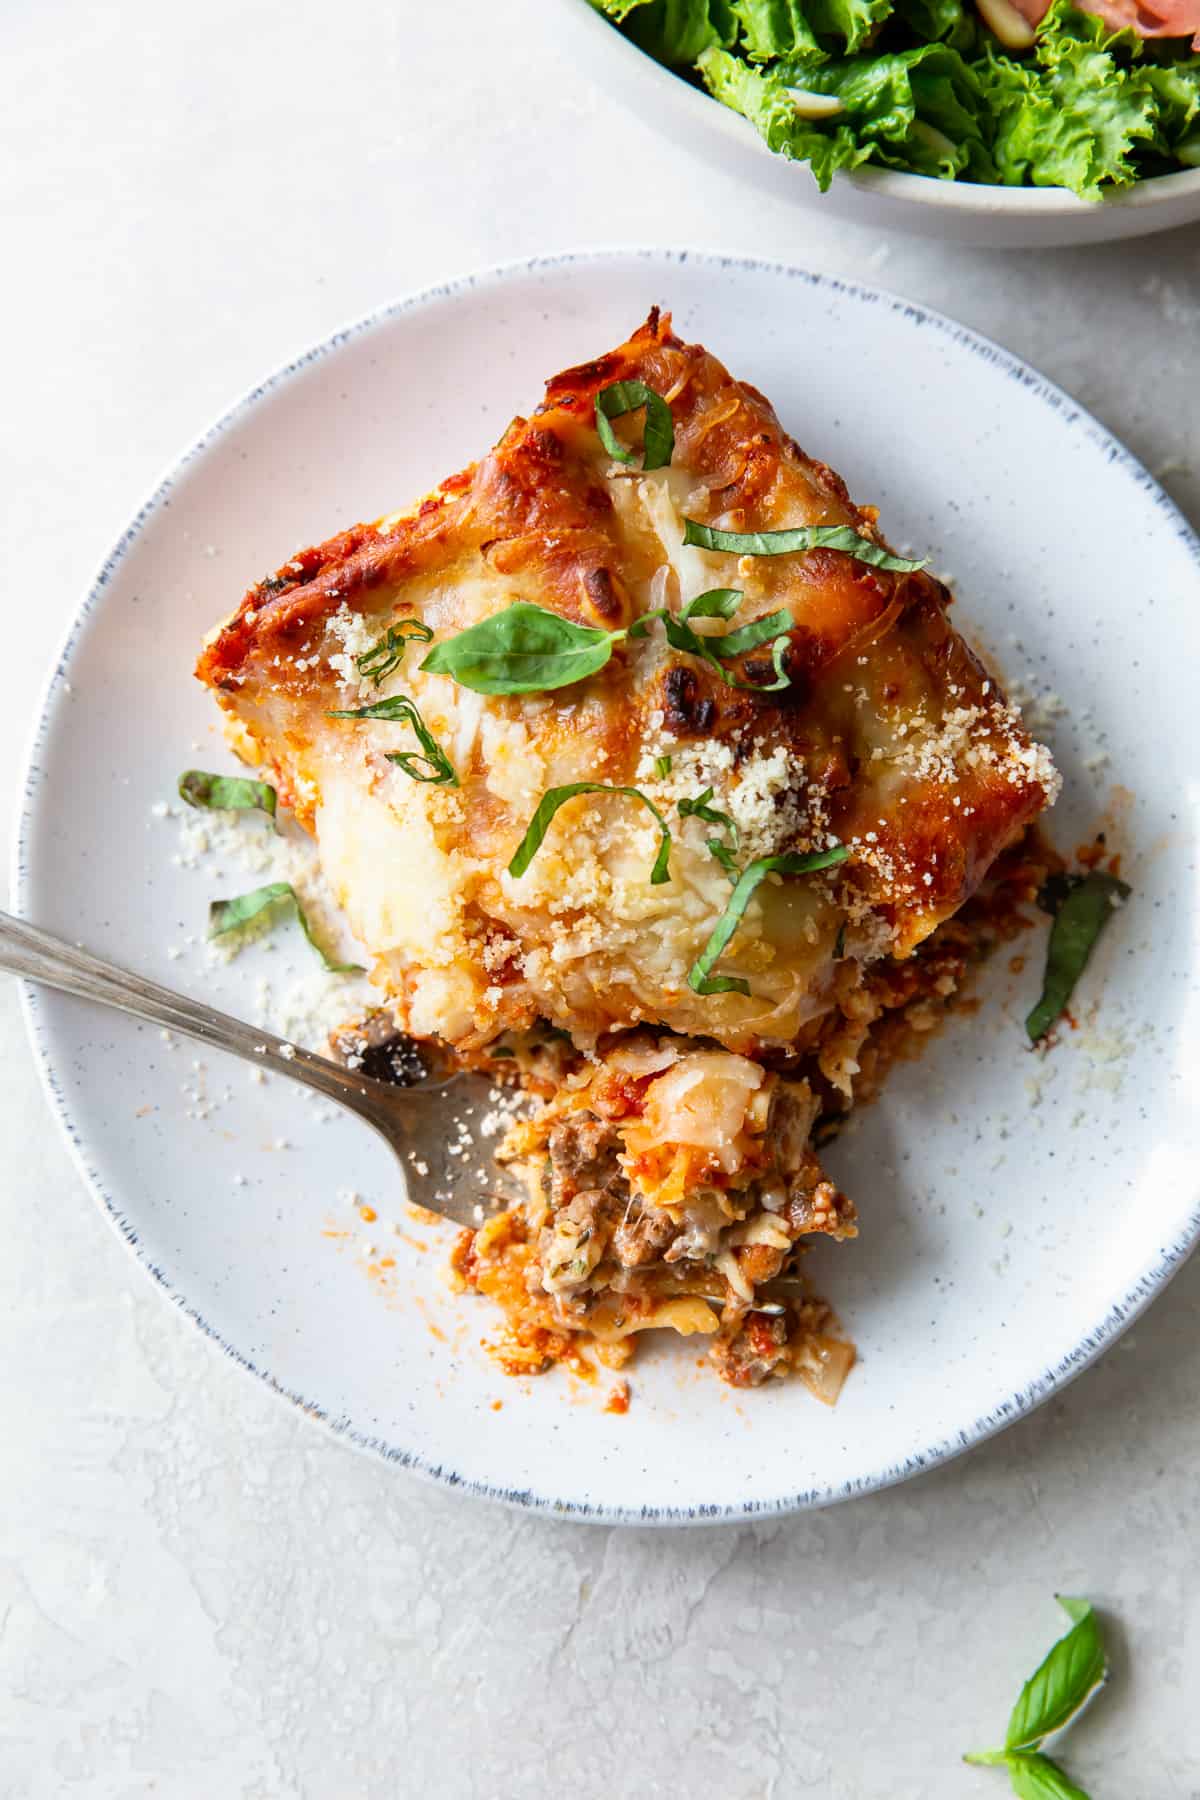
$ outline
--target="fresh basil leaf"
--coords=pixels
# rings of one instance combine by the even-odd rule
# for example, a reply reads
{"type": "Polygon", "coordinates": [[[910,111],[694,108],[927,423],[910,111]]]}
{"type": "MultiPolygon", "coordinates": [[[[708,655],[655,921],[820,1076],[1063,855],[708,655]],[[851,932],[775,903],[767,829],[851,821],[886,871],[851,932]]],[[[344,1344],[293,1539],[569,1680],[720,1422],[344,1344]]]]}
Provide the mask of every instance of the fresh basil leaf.
{"type": "Polygon", "coordinates": [[[694,617],[718,617],[726,621],[732,618],[739,608],[744,597],[743,590],[731,588],[723,589],[710,589],[695,597],[684,605],[680,617],[686,622],[694,617]]]}
{"type": "Polygon", "coordinates": [[[1012,1751],[1036,1748],[1045,1737],[1060,1729],[1104,1679],[1106,1663],[1101,1631],[1089,1602],[1064,1599],[1060,1603],[1076,1623],[1054,1645],[1022,1689],[1011,1716],[1005,1738],[1005,1750],[1012,1751]]]}
{"type": "Polygon", "coordinates": [[[623,464],[633,464],[636,454],[626,449],[612,430],[611,420],[640,408],[645,407],[642,468],[647,472],[670,464],[674,446],[674,428],[670,406],[659,394],[640,381],[629,380],[611,384],[596,395],[594,409],[597,431],[608,454],[623,464]]]}
{"type": "Polygon", "coordinates": [[[361,965],[339,963],[331,960],[314,936],[302,905],[292,885],[286,882],[275,882],[228,900],[217,900],[210,904],[208,937],[215,938],[242,927],[270,907],[283,904],[291,908],[306,938],[318,955],[325,969],[331,973],[362,973],[361,965]]]}
{"type": "Polygon", "coordinates": [[[422,671],[447,674],[460,684],[483,694],[516,694],[547,691],[578,682],[598,672],[609,662],[613,645],[627,633],[584,626],[529,602],[516,602],[503,611],[481,621],[461,633],[437,643],[421,665],[422,671]]]}
{"type": "Polygon", "coordinates": [[[706,823],[725,828],[730,833],[734,847],[738,845],[738,828],[732,817],[726,813],[709,806],[714,791],[711,785],[693,798],[682,798],[677,803],[677,811],[681,817],[697,817],[706,823]]]}
{"type": "Polygon", "coordinates": [[[774,872],[796,875],[819,871],[845,861],[849,853],[845,846],[839,845],[825,851],[762,857],[748,864],[739,877],[729,901],[703,950],[688,975],[688,984],[695,992],[706,995],[733,991],[749,995],[749,982],[740,977],[724,977],[711,975],[713,967],[733,936],[756,890],[767,875],[774,872]]]}
{"type": "Polygon", "coordinates": [[[856,560],[889,570],[909,572],[924,568],[929,559],[913,560],[900,558],[847,527],[807,527],[749,533],[731,532],[708,526],[691,519],[685,519],[684,544],[716,552],[768,556],[807,552],[821,546],[842,551],[856,560]]]}
{"type": "Polygon", "coordinates": [[[1131,887],[1113,875],[1093,870],[1074,884],[1059,903],[1049,939],[1042,995],[1024,1023],[1032,1043],[1044,1036],[1066,1008],[1096,942],[1115,909],[1130,897],[1131,887]]]}
{"type": "Polygon", "coordinates": [[[1041,1753],[1008,1753],[1004,1760],[1009,1772],[1013,1791],[1018,1800],[1089,1800],[1089,1796],[1073,1784],[1053,1761],[1041,1753]]]}
{"type": "Polygon", "coordinates": [[[669,880],[670,831],[659,809],[636,787],[584,782],[551,789],[544,794],[508,867],[508,873],[517,879],[525,873],[542,843],[552,821],[561,807],[576,796],[587,794],[608,793],[622,794],[640,801],[654,817],[660,828],[660,845],[650,876],[651,885],[659,885],[669,880]]]}
{"type": "Polygon", "coordinates": [[[199,770],[190,770],[179,776],[178,791],[182,799],[193,807],[215,810],[260,810],[276,820],[277,792],[270,784],[243,777],[231,777],[199,770]]]}
{"type": "Polygon", "coordinates": [[[410,724],[421,746],[420,752],[398,752],[386,754],[386,760],[398,766],[413,780],[434,785],[458,786],[457,775],[445,752],[426,726],[414,701],[406,696],[396,695],[360,708],[332,711],[327,716],[338,719],[404,721],[410,724]]]}
{"type": "Polygon", "coordinates": [[[660,779],[664,779],[671,773],[672,765],[672,758],[670,754],[657,757],[654,764],[656,776],[660,779]]]}
{"type": "Polygon", "coordinates": [[[417,619],[404,619],[389,627],[384,635],[368,650],[355,658],[355,665],[360,674],[371,679],[376,688],[401,665],[409,641],[431,642],[434,634],[430,627],[417,619]]]}

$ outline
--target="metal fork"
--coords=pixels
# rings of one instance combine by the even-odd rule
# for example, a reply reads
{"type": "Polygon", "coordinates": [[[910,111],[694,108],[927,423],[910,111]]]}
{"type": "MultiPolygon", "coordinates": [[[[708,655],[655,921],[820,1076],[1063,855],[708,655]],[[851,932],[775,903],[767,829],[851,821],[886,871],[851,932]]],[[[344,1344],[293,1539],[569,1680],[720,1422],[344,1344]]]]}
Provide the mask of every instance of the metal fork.
{"type": "Polygon", "coordinates": [[[487,1112],[494,1111],[493,1084],[484,1076],[460,1073],[403,1087],[372,1079],[199,1002],[104,961],[51,934],[0,912],[0,970],[115,1009],[221,1050],[322,1093],[366,1121],[386,1141],[398,1159],[410,1200],[464,1227],[479,1223],[479,1206],[517,1196],[516,1180],[494,1165],[480,1127],[487,1112]]]}

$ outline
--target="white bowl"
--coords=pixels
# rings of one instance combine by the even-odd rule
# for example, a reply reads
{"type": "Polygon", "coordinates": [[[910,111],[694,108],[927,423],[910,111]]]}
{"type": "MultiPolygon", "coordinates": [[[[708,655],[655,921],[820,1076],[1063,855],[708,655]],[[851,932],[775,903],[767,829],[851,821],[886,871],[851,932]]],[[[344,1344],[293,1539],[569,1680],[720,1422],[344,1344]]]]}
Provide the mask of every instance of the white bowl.
{"type": "Polygon", "coordinates": [[[549,16],[558,19],[568,56],[624,103],[636,107],[640,116],[708,160],[791,202],[863,225],[917,232],[960,244],[994,248],[1065,247],[1149,234],[1200,220],[1200,169],[1150,178],[1101,202],[1085,202],[1063,188],[1016,188],[949,181],[869,167],[836,175],[829,191],[822,195],[807,165],[772,153],[749,121],[665,68],[635,46],[586,0],[560,0],[549,16]]]}

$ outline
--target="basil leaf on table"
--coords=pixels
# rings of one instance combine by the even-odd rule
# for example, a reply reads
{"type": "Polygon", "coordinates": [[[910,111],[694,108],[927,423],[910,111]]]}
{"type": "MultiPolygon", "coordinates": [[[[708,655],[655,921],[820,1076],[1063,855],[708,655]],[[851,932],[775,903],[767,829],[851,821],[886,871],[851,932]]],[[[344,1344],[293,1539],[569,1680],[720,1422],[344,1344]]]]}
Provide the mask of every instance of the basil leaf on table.
{"type": "Polygon", "coordinates": [[[1007,1753],[1004,1760],[1009,1772],[1013,1791],[1019,1800],[1089,1800],[1089,1796],[1071,1782],[1057,1765],[1043,1754],[1034,1752],[1007,1753]]]}
{"type": "Polygon", "coordinates": [[[426,726],[414,701],[406,696],[393,696],[360,708],[331,711],[327,716],[341,719],[362,720],[403,721],[411,725],[421,747],[419,752],[410,751],[386,753],[386,760],[398,766],[414,781],[436,785],[458,786],[457,775],[445,752],[426,726]]]}
{"type": "Polygon", "coordinates": [[[324,967],[329,973],[362,973],[361,965],[338,963],[330,958],[314,936],[303,907],[292,885],[286,882],[275,882],[234,898],[211,902],[209,912],[209,938],[215,938],[242,927],[271,907],[286,905],[292,910],[307,940],[319,956],[324,967]]]}
{"type": "Polygon", "coordinates": [[[1047,1033],[1066,1008],[1097,940],[1114,911],[1128,898],[1132,890],[1125,882],[1106,872],[1093,870],[1083,877],[1073,878],[1058,905],[1048,944],[1042,995],[1025,1020],[1028,1036],[1035,1044],[1047,1033]]]}
{"type": "Polygon", "coordinates": [[[1059,1596],[1059,1603],[1074,1621],[1071,1630],[1058,1640],[1024,1685],[1009,1720],[1004,1747],[1010,1751],[1035,1747],[1047,1736],[1058,1730],[1083,1704],[1105,1677],[1106,1661],[1104,1647],[1095,1614],[1088,1601],[1059,1596]]]}
{"type": "Polygon", "coordinates": [[[429,626],[416,619],[404,619],[389,627],[383,636],[370,648],[355,658],[355,665],[360,675],[370,678],[376,688],[401,665],[409,642],[414,641],[425,643],[431,642],[435,633],[429,626]]]}
{"type": "Polygon", "coordinates": [[[200,770],[188,770],[179,777],[178,791],[182,799],[193,807],[214,810],[261,810],[272,819],[276,819],[277,791],[267,783],[240,776],[227,776],[200,770]]]}
{"type": "Polygon", "coordinates": [[[436,643],[421,665],[422,672],[447,674],[460,684],[482,694],[517,694],[547,691],[575,683],[596,673],[609,662],[613,645],[627,633],[583,626],[532,603],[519,601],[453,637],[436,643]]]}
{"type": "Polygon", "coordinates": [[[741,872],[729,901],[703,950],[688,975],[688,985],[697,993],[707,995],[725,992],[750,993],[749,983],[743,978],[711,975],[713,967],[733,936],[755,892],[767,875],[774,872],[797,875],[814,872],[839,864],[847,859],[849,853],[845,846],[839,845],[825,851],[762,857],[752,862],[741,872]]]}
{"type": "Polygon", "coordinates": [[[641,381],[628,380],[612,384],[596,394],[594,406],[596,428],[606,451],[616,460],[627,465],[634,463],[636,453],[626,449],[612,430],[611,420],[640,408],[645,408],[642,469],[647,472],[670,464],[674,448],[674,428],[670,406],[659,394],[641,381]]]}
{"type": "Polygon", "coordinates": [[[1004,1748],[965,1754],[965,1763],[1006,1768],[1017,1800],[1090,1800],[1041,1749],[1044,1739],[1071,1721],[1106,1678],[1106,1658],[1099,1623],[1089,1601],[1060,1594],[1057,1599],[1072,1621],[1072,1628],[1057,1641],[1022,1688],[1008,1723],[1004,1748]]]}
{"type": "Polygon", "coordinates": [[[819,547],[828,547],[844,552],[859,561],[888,570],[911,572],[924,568],[929,559],[915,560],[900,558],[848,527],[805,527],[748,533],[731,532],[708,526],[691,519],[685,519],[684,544],[721,553],[769,556],[807,552],[819,547]]]}
{"type": "Polygon", "coordinates": [[[670,831],[659,809],[638,788],[601,783],[583,782],[551,789],[544,794],[508,867],[508,873],[517,879],[525,873],[541,845],[552,822],[560,808],[570,800],[584,794],[615,793],[636,799],[648,809],[660,827],[660,844],[650,876],[651,885],[659,885],[669,880],[670,831]]]}

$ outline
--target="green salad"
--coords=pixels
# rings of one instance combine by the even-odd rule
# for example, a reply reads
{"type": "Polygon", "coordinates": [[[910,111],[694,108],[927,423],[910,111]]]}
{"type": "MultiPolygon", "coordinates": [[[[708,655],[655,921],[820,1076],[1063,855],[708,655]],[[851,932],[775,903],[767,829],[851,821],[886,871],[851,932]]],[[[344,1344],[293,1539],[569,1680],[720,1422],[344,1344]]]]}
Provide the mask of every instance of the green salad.
{"type": "MultiPolygon", "coordinates": [[[[751,121],[773,152],[808,162],[823,191],[836,171],[868,164],[944,179],[1013,186],[1061,186],[1090,201],[1142,178],[1200,166],[1200,59],[1191,46],[1200,18],[1195,0],[1157,0],[1154,13],[1136,7],[1140,28],[1113,29],[1099,17],[1056,0],[1037,24],[1038,0],[1033,0],[835,0],[592,0],[636,45],[751,121]]],[[[1105,16],[1125,17],[1124,6],[1105,0],[1105,16]]]]}

